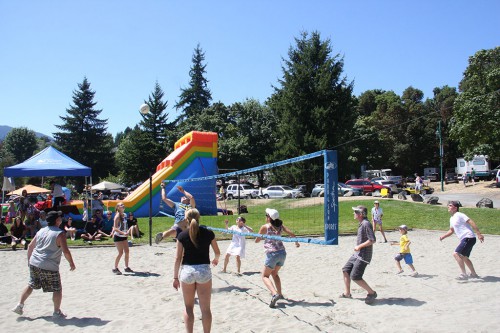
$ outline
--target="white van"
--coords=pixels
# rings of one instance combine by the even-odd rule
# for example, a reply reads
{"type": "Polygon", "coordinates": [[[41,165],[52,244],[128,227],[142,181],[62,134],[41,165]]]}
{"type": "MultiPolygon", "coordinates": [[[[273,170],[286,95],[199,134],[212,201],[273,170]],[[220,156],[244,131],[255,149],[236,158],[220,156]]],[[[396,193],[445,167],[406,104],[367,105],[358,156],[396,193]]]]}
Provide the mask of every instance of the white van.
{"type": "Polygon", "coordinates": [[[253,188],[248,184],[232,184],[227,187],[226,192],[227,199],[230,200],[234,198],[242,198],[253,199],[258,197],[258,190],[257,190],[253,188]]]}

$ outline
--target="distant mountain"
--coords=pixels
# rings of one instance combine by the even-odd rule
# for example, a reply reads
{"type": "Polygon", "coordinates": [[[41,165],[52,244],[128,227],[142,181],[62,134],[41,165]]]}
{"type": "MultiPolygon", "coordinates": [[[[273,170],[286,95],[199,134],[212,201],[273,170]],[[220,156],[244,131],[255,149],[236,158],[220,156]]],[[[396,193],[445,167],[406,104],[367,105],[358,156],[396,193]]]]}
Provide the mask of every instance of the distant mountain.
{"type": "MultiPolygon", "coordinates": [[[[0,141],[3,141],[5,137],[13,128],[9,126],[4,125],[0,125],[0,141]]],[[[51,141],[55,140],[50,136],[42,133],[36,132],[35,133],[38,138],[43,137],[48,137],[51,141]]]]}

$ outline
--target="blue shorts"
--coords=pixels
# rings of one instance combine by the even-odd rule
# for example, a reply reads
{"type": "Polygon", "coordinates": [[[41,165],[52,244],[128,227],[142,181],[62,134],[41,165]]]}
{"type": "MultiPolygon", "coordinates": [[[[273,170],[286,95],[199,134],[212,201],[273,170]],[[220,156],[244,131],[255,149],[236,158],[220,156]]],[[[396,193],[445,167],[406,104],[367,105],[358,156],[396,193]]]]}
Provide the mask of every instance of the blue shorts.
{"type": "Polygon", "coordinates": [[[199,265],[183,265],[180,272],[179,279],[182,283],[191,284],[198,283],[203,284],[209,282],[212,278],[212,274],[211,269],[209,264],[201,264],[199,265]]]}
{"type": "Polygon", "coordinates": [[[282,250],[278,251],[266,253],[265,266],[271,268],[269,269],[274,269],[276,265],[277,266],[283,266],[285,262],[287,253],[286,254],[286,250],[282,250]]]}
{"type": "Polygon", "coordinates": [[[413,261],[411,253],[398,253],[400,254],[396,255],[394,259],[397,261],[400,261],[404,259],[405,263],[409,265],[413,264],[413,261]]]}
{"type": "Polygon", "coordinates": [[[472,238],[465,238],[461,240],[459,245],[458,246],[455,250],[455,252],[463,256],[468,257],[469,257],[473,247],[474,246],[476,242],[476,238],[472,238]]]}

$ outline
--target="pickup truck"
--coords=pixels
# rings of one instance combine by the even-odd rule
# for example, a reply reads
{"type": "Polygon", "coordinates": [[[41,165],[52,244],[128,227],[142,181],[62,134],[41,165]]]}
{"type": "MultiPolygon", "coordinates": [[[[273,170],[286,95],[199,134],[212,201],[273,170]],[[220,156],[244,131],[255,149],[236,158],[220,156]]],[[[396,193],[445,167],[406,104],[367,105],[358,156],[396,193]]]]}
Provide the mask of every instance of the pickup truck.
{"type": "Polygon", "coordinates": [[[345,184],[351,187],[361,189],[363,192],[363,194],[371,194],[376,196],[380,196],[380,192],[383,188],[387,189],[390,193],[391,191],[390,187],[378,184],[373,182],[368,179],[353,179],[346,181],[345,184]]]}

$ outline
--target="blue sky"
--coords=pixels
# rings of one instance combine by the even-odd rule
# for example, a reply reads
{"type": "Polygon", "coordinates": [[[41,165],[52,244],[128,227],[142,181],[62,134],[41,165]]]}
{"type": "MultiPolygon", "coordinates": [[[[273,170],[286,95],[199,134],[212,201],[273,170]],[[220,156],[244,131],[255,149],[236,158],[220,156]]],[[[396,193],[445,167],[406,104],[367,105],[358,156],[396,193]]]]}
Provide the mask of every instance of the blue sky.
{"type": "Polygon", "coordinates": [[[316,1],[274,0],[231,1],[89,0],[82,1],[44,0],[0,0],[0,36],[1,40],[0,63],[0,124],[15,127],[24,126],[50,136],[62,122],[60,118],[72,102],[73,92],[86,75],[95,93],[96,108],[103,110],[100,117],[108,120],[108,131],[114,135],[128,126],[132,127],[140,121],[138,108],[152,92],[157,80],[165,93],[171,120],[177,115],[173,108],[183,87],[188,85],[192,54],[198,42],[205,53],[208,79],[214,102],[220,101],[228,105],[251,97],[263,102],[272,94],[272,88],[281,76],[282,57],[287,58],[288,51],[302,31],[319,31],[323,39],[331,39],[334,54],[344,55],[344,75],[353,83],[356,96],[369,89],[392,90],[399,94],[410,85],[423,91],[426,98],[431,98],[433,88],[445,85],[457,87],[470,57],[480,49],[490,49],[500,45],[500,1],[428,1],[316,1]]]}

